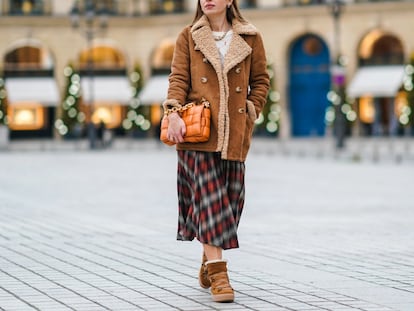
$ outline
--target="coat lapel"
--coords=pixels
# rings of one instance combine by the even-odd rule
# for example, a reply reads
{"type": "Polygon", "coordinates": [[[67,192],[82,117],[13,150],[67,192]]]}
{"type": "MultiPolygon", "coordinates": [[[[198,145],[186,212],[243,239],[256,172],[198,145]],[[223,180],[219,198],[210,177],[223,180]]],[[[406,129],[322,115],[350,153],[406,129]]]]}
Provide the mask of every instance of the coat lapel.
{"type": "Polygon", "coordinates": [[[239,63],[243,61],[247,56],[251,54],[252,49],[249,45],[243,38],[241,35],[257,35],[257,29],[253,25],[248,23],[244,24],[239,22],[240,21],[235,20],[232,25],[233,31],[233,37],[228,51],[225,57],[224,64],[224,73],[226,74],[235,66],[239,63]]]}
{"type": "Polygon", "coordinates": [[[243,24],[237,21],[233,22],[233,37],[228,51],[225,57],[223,67],[222,67],[218,50],[215,42],[211,33],[211,30],[208,19],[204,14],[191,28],[192,37],[195,44],[195,49],[200,50],[217,72],[224,72],[225,75],[236,65],[244,60],[247,56],[251,54],[252,50],[248,43],[243,38],[241,35],[254,35],[257,33],[257,29],[251,24],[243,24]]]}
{"type": "Polygon", "coordinates": [[[240,35],[234,32],[230,45],[229,49],[225,56],[223,70],[224,74],[226,74],[234,67],[239,63],[243,61],[247,56],[251,54],[252,49],[240,35]]]}
{"type": "Polygon", "coordinates": [[[194,41],[196,50],[200,50],[217,72],[221,72],[222,70],[219,53],[212,35],[210,27],[207,19],[204,15],[197,23],[195,23],[191,29],[192,37],[194,41]]]}

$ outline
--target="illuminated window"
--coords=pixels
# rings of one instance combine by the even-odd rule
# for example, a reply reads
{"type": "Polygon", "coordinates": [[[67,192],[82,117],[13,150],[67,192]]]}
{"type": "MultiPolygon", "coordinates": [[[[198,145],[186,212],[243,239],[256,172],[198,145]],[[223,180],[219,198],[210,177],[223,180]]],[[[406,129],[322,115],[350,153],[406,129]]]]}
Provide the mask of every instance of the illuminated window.
{"type": "Polygon", "coordinates": [[[10,120],[9,126],[11,130],[36,130],[44,128],[44,110],[42,106],[37,104],[31,103],[19,103],[22,105],[16,106],[10,106],[8,112],[10,120]]]}
{"type": "Polygon", "coordinates": [[[122,69],[126,67],[125,58],[123,54],[119,51],[109,46],[96,46],[90,49],[82,51],[79,57],[79,62],[81,69],[88,69],[89,62],[92,58],[93,65],[94,70],[104,69],[122,69]]]}
{"type": "Polygon", "coordinates": [[[372,97],[363,97],[359,99],[359,112],[360,120],[361,122],[369,124],[374,122],[375,114],[375,109],[372,97]]]}
{"type": "Polygon", "coordinates": [[[121,116],[122,116],[121,106],[120,108],[119,103],[111,103],[107,102],[103,104],[99,104],[99,102],[95,105],[92,117],[93,123],[97,124],[104,123],[106,128],[115,128],[120,126],[122,120],[121,116]]]}

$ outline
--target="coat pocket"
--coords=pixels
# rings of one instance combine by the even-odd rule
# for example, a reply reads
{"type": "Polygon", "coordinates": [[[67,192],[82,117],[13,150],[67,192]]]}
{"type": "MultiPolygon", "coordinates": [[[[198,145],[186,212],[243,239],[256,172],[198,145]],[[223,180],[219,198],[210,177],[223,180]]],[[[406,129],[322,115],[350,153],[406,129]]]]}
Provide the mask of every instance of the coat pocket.
{"type": "Polygon", "coordinates": [[[246,100],[247,113],[249,117],[249,119],[253,122],[255,122],[257,118],[256,110],[254,105],[252,101],[248,100],[246,100]]]}

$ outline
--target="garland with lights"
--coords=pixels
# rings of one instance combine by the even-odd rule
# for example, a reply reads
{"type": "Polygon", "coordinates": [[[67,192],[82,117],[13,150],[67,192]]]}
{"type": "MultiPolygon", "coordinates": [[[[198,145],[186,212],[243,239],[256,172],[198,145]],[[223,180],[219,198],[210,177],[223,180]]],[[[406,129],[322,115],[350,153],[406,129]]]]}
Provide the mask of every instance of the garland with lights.
{"type": "Polygon", "coordinates": [[[0,75],[0,125],[8,125],[7,110],[8,109],[7,94],[5,87],[5,81],[0,75]]]}
{"type": "Polygon", "coordinates": [[[141,65],[137,62],[133,71],[130,75],[130,80],[132,85],[133,91],[133,97],[130,102],[126,116],[122,123],[124,129],[133,133],[144,133],[148,131],[151,127],[150,114],[150,106],[142,106],[138,96],[144,85],[141,65]]]}
{"type": "Polygon", "coordinates": [[[264,136],[277,136],[279,132],[280,125],[281,107],[279,102],[280,98],[280,94],[273,88],[274,84],[274,80],[275,76],[273,66],[270,62],[267,65],[267,69],[270,79],[270,89],[267,96],[267,101],[263,109],[258,118],[255,122],[255,130],[254,134],[264,136]]]}
{"type": "Polygon", "coordinates": [[[407,77],[405,82],[404,80],[404,88],[407,93],[407,104],[401,113],[400,120],[401,123],[405,123],[405,125],[411,125],[411,135],[414,135],[414,79],[414,52],[411,56],[410,64],[406,68],[406,73],[407,77]]]}
{"type": "Polygon", "coordinates": [[[80,109],[80,98],[81,94],[80,79],[80,74],[76,71],[72,65],[68,65],[64,70],[64,74],[66,78],[66,82],[65,93],[63,100],[61,104],[61,113],[60,118],[56,120],[55,127],[60,135],[67,137],[80,137],[82,134],[82,130],[85,120],[85,114],[80,109]]]}
{"type": "MultiPolygon", "coordinates": [[[[325,112],[325,122],[326,126],[332,128],[334,132],[338,130],[335,126],[336,118],[343,118],[344,122],[343,126],[344,126],[345,135],[349,135],[351,128],[351,124],[357,120],[357,113],[354,108],[355,106],[355,99],[348,98],[346,93],[346,89],[344,86],[339,88],[335,87],[334,83],[332,83],[332,89],[327,93],[327,98],[330,103],[325,112]],[[342,116],[338,116],[337,113],[343,114],[342,116]]],[[[345,61],[341,56],[338,61],[339,66],[345,67],[345,61]]]]}

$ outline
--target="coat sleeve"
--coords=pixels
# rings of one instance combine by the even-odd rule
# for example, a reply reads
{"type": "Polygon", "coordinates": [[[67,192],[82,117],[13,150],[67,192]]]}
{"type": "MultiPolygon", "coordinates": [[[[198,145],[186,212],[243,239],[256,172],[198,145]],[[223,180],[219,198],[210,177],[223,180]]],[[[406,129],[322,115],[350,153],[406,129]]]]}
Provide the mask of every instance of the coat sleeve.
{"type": "Polygon", "coordinates": [[[250,89],[250,93],[248,99],[255,107],[256,116],[258,116],[261,111],[266,103],[268,93],[270,85],[270,81],[269,76],[267,70],[267,66],[266,55],[261,35],[258,33],[256,36],[255,41],[252,47],[252,56],[250,74],[249,81],[250,89]]]}
{"type": "Polygon", "coordinates": [[[171,67],[171,72],[169,76],[169,85],[167,99],[164,101],[163,106],[164,110],[174,107],[181,107],[186,101],[187,95],[189,91],[191,78],[190,73],[190,62],[189,39],[189,30],[187,26],[179,35],[177,38],[171,67]]]}

